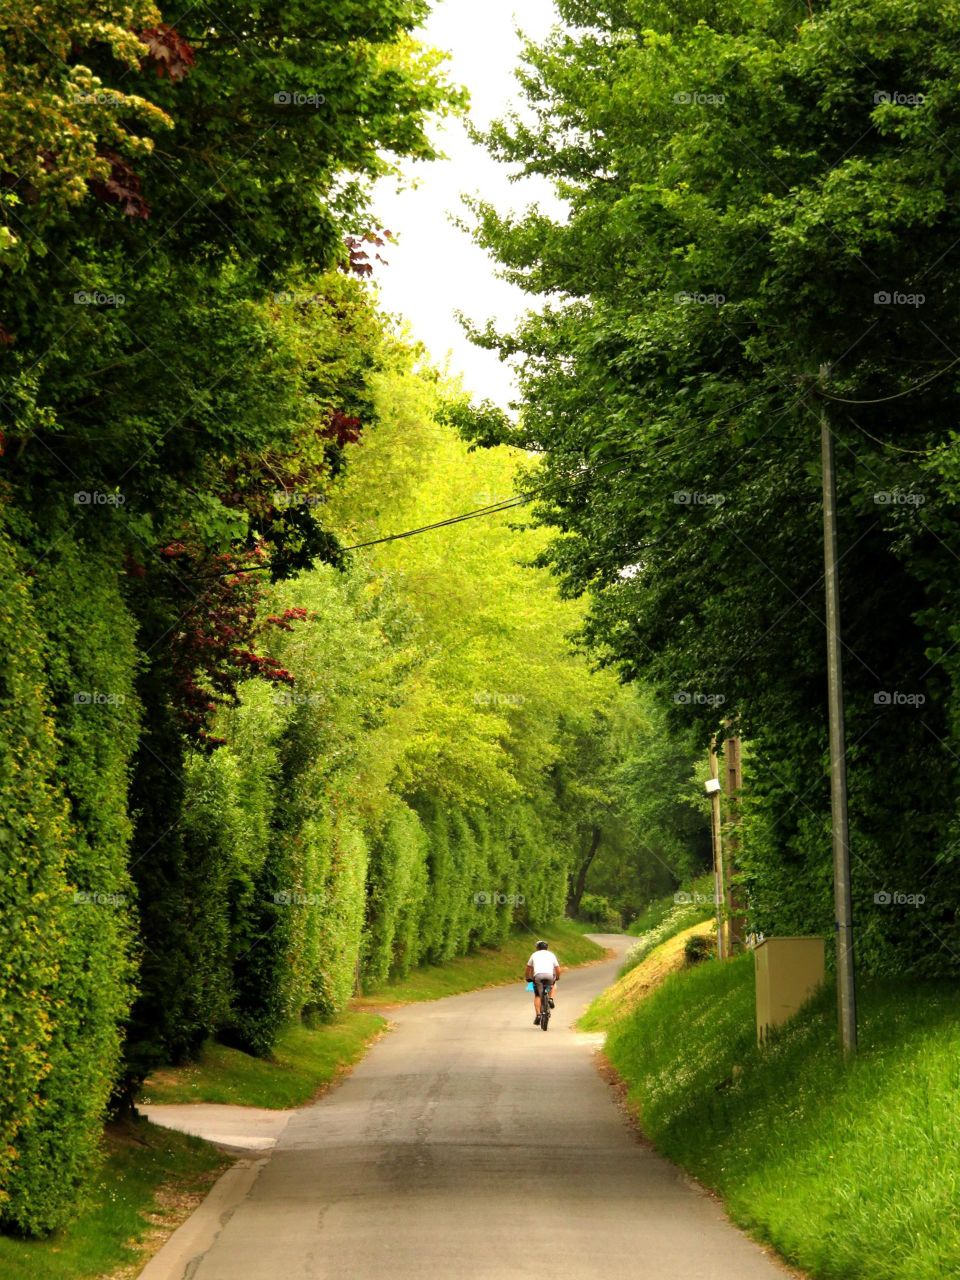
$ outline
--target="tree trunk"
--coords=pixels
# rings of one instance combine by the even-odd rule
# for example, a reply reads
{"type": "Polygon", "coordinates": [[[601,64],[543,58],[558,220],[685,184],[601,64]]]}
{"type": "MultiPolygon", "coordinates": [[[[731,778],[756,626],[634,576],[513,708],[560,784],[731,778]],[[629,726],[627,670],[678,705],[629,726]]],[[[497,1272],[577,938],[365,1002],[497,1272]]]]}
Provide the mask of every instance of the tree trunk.
{"type": "Polygon", "coordinates": [[[599,826],[594,825],[591,829],[590,844],[577,873],[576,878],[571,884],[570,890],[568,895],[567,912],[569,916],[576,916],[579,911],[581,900],[585,890],[586,881],[589,870],[599,848],[602,838],[602,832],[599,826]]]}

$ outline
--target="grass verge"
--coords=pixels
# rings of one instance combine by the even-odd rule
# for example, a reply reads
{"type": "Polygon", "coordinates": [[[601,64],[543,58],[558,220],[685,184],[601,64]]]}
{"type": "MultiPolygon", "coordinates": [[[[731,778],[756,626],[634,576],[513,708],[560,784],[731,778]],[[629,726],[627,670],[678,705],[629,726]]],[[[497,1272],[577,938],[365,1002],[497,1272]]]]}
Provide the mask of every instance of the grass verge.
{"type": "Polygon", "coordinates": [[[144,1104],[206,1102],[281,1109],[297,1107],[309,1102],[363,1055],[371,1040],[387,1025],[384,1019],[372,1013],[348,1011],[329,1023],[310,1028],[301,1024],[290,1025],[281,1033],[271,1059],[262,1059],[211,1041],[206,1045],[198,1062],[182,1067],[157,1070],[145,1083],[141,1099],[144,1104]]]}
{"type": "Polygon", "coordinates": [[[712,937],[713,922],[701,922],[688,927],[652,948],[641,961],[621,971],[621,975],[615,983],[596,998],[578,1022],[578,1027],[585,1031],[609,1030],[616,1022],[628,1017],[645,998],[671,974],[680,970],[688,963],[685,952],[687,941],[692,938],[712,937]]]}
{"type": "Polygon", "coordinates": [[[106,1160],[75,1223],[41,1242],[0,1237],[0,1275],[6,1280],[77,1280],[114,1275],[137,1276],[150,1252],[151,1236],[162,1238],[192,1212],[231,1159],[206,1142],[139,1121],[134,1124],[109,1128],[105,1136],[106,1160]]]}
{"type": "Polygon", "coordinates": [[[827,990],[761,1052],[755,1046],[753,958],[748,954],[720,964],[712,960],[667,978],[630,1016],[614,1025],[607,1039],[606,1054],[626,1085],[645,1132],[660,1150],[724,1197],[733,1218],[817,1280],[937,1280],[960,1274],[960,1037],[960,1014],[956,984],[895,981],[860,985],[860,1054],[845,1068],[837,1055],[834,994],[827,990]]]}
{"type": "Polygon", "coordinates": [[[596,931],[593,927],[569,920],[562,920],[545,927],[542,932],[514,933],[500,949],[483,948],[469,955],[452,959],[442,965],[423,966],[413,971],[405,978],[392,981],[352,1001],[352,1008],[376,1007],[392,1003],[406,1003],[440,998],[490,986],[523,981],[524,967],[537,939],[541,937],[547,939],[563,967],[581,964],[604,958],[604,949],[585,936],[587,930],[596,931]]]}

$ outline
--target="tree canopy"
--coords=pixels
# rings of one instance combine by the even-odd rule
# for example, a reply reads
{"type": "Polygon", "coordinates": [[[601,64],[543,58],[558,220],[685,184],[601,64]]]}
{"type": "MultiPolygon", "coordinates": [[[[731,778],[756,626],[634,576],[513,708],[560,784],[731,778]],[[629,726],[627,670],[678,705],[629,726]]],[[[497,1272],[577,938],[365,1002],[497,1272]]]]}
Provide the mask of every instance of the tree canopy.
{"type": "Polygon", "coordinates": [[[537,452],[540,461],[526,484],[542,521],[558,531],[543,556],[569,593],[590,595],[586,635],[628,678],[652,682],[672,723],[697,724],[703,743],[730,721],[751,739],[748,833],[742,857],[759,928],[825,932],[831,919],[819,445],[821,415],[828,414],[837,443],[844,643],[855,887],[861,957],[870,966],[952,967],[957,948],[954,867],[956,855],[955,629],[957,316],[952,300],[958,267],[957,7],[948,3],[726,4],[699,0],[672,7],[645,0],[591,6],[560,0],[561,26],[543,46],[528,45],[520,78],[529,111],[491,127],[486,142],[501,161],[552,180],[568,214],[503,216],[487,202],[475,202],[476,238],[538,303],[516,333],[477,332],[477,340],[517,359],[523,395],[518,424],[479,415],[470,431],[479,444],[498,438],[537,452]],[[927,897],[926,929],[874,901],[895,883],[927,897]]]}

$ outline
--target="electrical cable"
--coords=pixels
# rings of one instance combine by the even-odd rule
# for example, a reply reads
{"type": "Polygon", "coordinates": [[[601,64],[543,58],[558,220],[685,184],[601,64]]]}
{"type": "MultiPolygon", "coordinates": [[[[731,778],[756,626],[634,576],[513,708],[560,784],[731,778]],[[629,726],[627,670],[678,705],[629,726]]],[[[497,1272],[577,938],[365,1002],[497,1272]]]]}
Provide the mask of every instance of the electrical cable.
{"type": "Polygon", "coordinates": [[[873,399],[852,399],[836,396],[818,387],[815,388],[817,394],[828,400],[839,403],[859,406],[882,404],[907,396],[943,375],[960,362],[960,355],[946,365],[900,392],[884,397],[873,399]]]}
{"type": "MultiPolygon", "coordinates": [[[[520,507],[534,500],[547,486],[541,486],[524,495],[512,495],[495,503],[412,529],[355,544],[342,548],[345,553],[408,538],[427,532],[520,507]]],[[[960,362],[958,358],[899,393],[877,399],[859,400],[835,396],[817,386],[816,393],[828,400],[838,403],[854,405],[869,405],[886,403],[909,395],[932,382],[960,362]]],[[[674,440],[671,444],[656,452],[657,460],[672,460],[687,453],[686,441],[674,440]]],[[[858,424],[851,424],[878,445],[922,457],[926,451],[906,449],[880,440],[858,424]]],[[[604,459],[602,465],[636,460],[636,455],[631,453],[604,459]]],[[[591,470],[570,482],[571,487],[595,478],[591,470]]],[[[703,435],[700,424],[690,424],[688,430],[697,433],[696,448],[703,435]]],[[[222,576],[245,572],[269,566],[252,566],[248,569],[232,570],[222,576]]]]}

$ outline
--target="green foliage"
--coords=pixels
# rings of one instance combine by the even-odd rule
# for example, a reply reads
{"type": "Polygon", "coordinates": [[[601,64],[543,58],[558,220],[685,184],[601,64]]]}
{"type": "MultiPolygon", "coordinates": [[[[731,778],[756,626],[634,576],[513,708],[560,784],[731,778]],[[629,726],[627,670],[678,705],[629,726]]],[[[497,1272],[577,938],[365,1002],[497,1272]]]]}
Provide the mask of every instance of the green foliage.
{"type": "Polygon", "coordinates": [[[23,235],[25,216],[32,225],[29,230],[45,229],[48,224],[87,196],[89,180],[108,178],[111,168],[103,152],[116,146],[130,157],[144,157],[151,151],[154,139],[131,132],[132,122],[152,131],[164,131],[171,119],[149,99],[154,95],[131,92],[124,82],[140,71],[140,63],[149,51],[136,33],[156,25],[160,14],[152,3],[100,4],[94,14],[85,0],[69,0],[43,16],[43,39],[35,29],[38,11],[25,0],[13,0],[5,6],[0,35],[0,170],[17,178],[0,203],[0,265],[19,265],[31,246],[31,235],[23,235]],[[90,68],[104,49],[109,49],[111,66],[106,82],[90,68]],[[55,153],[57,164],[46,162],[55,153]]]}
{"type": "Polygon", "coordinates": [[[835,994],[829,989],[760,1051],[755,1045],[753,959],[749,954],[721,964],[707,962],[669,978],[610,1032],[606,1054],[627,1083],[647,1136],[667,1155],[722,1195],[734,1219],[774,1246],[791,1263],[819,1280],[855,1275],[861,1280],[934,1279],[955,1270],[960,1262],[960,1242],[952,1209],[960,1150],[956,1126],[950,1123],[957,1081],[960,1028],[952,985],[901,980],[863,984],[859,992],[860,1050],[856,1062],[842,1067],[836,1040],[835,994]]]}
{"type": "Polygon", "coordinates": [[[374,985],[382,984],[393,971],[404,976],[416,962],[420,924],[425,912],[428,837],[418,815],[405,806],[399,806],[387,822],[372,850],[367,890],[367,920],[365,936],[364,981],[374,985]]]}
{"type": "Polygon", "coordinates": [[[592,923],[609,928],[618,929],[622,928],[622,920],[619,912],[608,899],[600,895],[586,893],[581,899],[579,913],[580,918],[592,923]]]}
{"type": "Polygon", "coordinates": [[[678,907],[700,913],[695,917],[691,916],[690,923],[695,923],[697,919],[704,919],[714,912],[715,883],[712,872],[686,883],[674,893],[654,900],[647,905],[629,927],[627,933],[640,937],[659,927],[678,907]]]}
{"type": "Polygon", "coordinates": [[[715,940],[701,935],[695,935],[686,939],[684,946],[684,956],[687,963],[692,964],[698,963],[717,954],[715,940]]]}
{"type": "MultiPolygon", "coordinates": [[[[522,486],[557,535],[542,555],[570,594],[591,596],[585,635],[602,659],[649,685],[669,722],[704,746],[731,719],[750,743],[741,867],[754,928],[785,933],[832,932],[819,454],[822,411],[837,438],[845,693],[857,947],[867,971],[953,972],[960,949],[956,903],[957,765],[956,370],[960,152],[956,11],[951,3],[841,0],[810,6],[634,3],[559,1],[562,26],[542,45],[529,45],[521,78],[530,112],[491,127],[488,146],[501,160],[550,179],[566,207],[555,219],[536,209],[511,217],[477,202],[477,237],[539,305],[515,332],[477,334],[478,341],[519,359],[524,403],[517,425],[499,436],[538,458],[522,486]],[[922,912],[893,908],[877,894],[924,895],[922,912]]],[[[488,444],[491,425],[480,414],[469,432],[488,444]]]]}
{"type": "Polygon", "coordinates": [[[126,807],[129,754],[138,729],[132,686],[135,655],[131,622],[96,552],[85,555],[66,537],[29,587],[5,535],[0,543],[4,641],[9,645],[0,661],[5,732],[2,740],[4,883],[10,896],[3,914],[10,932],[2,947],[10,975],[0,998],[4,1079],[3,1158],[0,1162],[0,1220],[30,1234],[61,1226],[98,1161],[100,1124],[118,1069],[121,1025],[130,999],[132,899],[126,865],[129,825],[126,807]],[[54,711],[61,737],[53,737],[54,711]]]}
{"type": "Polygon", "coordinates": [[[36,615],[45,623],[46,682],[59,729],[57,781],[68,806],[69,836],[63,841],[64,871],[71,891],[59,958],[48,1072],[40,1083],[37,1110],[25,1122],[16,1140],[17,1162],[5,1187],[10,1197],[9,1220],[30,1232],[61,1225],[99,1160],[99,1127],[119,1069],[122,1023],[127,1013],[134,978],[131,951],[135,912],[127,859],[130,831],[127,803],[129,762],[139,725],[133,686],[136,652],[132,621],[107,570],[108,558],[96,548],[82,549],[65,537],[37,573],[34,589],[36,615]]]}
{"type": "MultiPolygon", "coordinates": [[[[692,883],[689,889],[681,889],[674,895],[654,901],[630,927],[627,932],[638,936],[638,942],[628,951],[620,970],[620,977],[637,966],[660,945],[695,924],[708,919],[715,914],[714,898],[715,892],[713,876],[703,876],[692,883]]],[[[693,944],[697,939],[687,939],[693,944]]]]}
{"type": "Polygon", "coordinates": [[[0,1144],[0,1184],[5,1188],[0,1206],[4,1219],[29,1227],[30,1219],[5,1189],[18,1164],[18,1137],[37,1118],[40,1086],[52,1069],[51,1055],[60,965],[67,947],[69,887],[64,868],[68,838],[66,807],[53,779],[56,750],[52,723],[42,687],[42,636],[36,621],[28,588],[6,535],[0,532],[0,643],[3,647],[0,684],[5,732],[1,742],[0,797],[3,904],[3,953],[0,1049],[2,1140],[0,1144]]]}
{"type": "Polygon", "coordinates": [[[701,790],[693,784],[694,762],[699,755],[693,733],[671,731],[656,698],[646,689],[630,686],[617,690],[592,718],[580,717],[566,721],[563,757],[552,772],[564,823],[576,834],[580,852],[571,876],[568,912],[580,915],[580,897],[587,888],[610,899],[622,917],[630,920],[645,899],[687,879],[710,862],[709,829],[701,790]]]}

